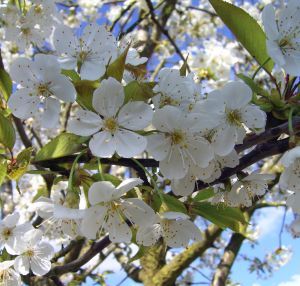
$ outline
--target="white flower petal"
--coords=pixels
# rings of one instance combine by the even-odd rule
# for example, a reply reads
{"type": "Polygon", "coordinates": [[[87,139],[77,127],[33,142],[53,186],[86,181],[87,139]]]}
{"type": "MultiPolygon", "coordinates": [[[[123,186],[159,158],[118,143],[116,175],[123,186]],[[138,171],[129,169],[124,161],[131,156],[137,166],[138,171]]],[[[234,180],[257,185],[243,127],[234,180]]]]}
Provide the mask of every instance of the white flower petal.
{"type": "Polygon", "coordinates": [[[43,258],[33,257],[30,262],[31,269],[33,273],[34,274],[38,276],[42,276],[49,272],[51,268],[51,262],[48,260],[43,258]]]}
{"type": "Polygon", "coordinates": [[[132,236],[131,229],[120,215],[118,212],[114,211],[115,212],[110,213],[107,222],[105,226],[106,231],[109,233],[109,238],[111,242],[116,243],[130,243],[132,236]]]}
{"type": "Polygon", "coordinates": [[[27,275],[29,272],[30,267],[30,263],[28,257],[21,255],[16,258],[14,262],[14,267],[17,272],[23,275],[27,275]]]}
{"type": "Polygon", "coordinates": [[[147,144],[147,140],[145,137],[134,132],[123,129],[119,129],[114,135],[116,147],[116,151],[121,157],[128,158],[135,156],[143,152],[146,148],[147,144]]]}
{"type": "Polygon", "coordinates": [[[36,114],[38,110],[38,106],[40,102],[40,98],[36,96],[31,96],[29,95],[31,91],[25,88],[18,90],[10,96],[9,100],[8,101],[8,106],[11,110],[14,115],[19,118],[24,119],[30,118],[36,114]]]}
{"type": "Polygon", "coordinates": [[[103,157],[105,158],[110,157],[115,153],[116,149],[116,144],[115,139],[110,132],[105,131],[101,131],[101,132],[94,134],[92,138],[89,143],[89,147],[93,155],[99,157],[103,157]]]}
{"type": "Polygon", "coordinates": [[[109,78],[102,81],[100,87],[95,90],[93,96],[93,106],[96,111],[100,114],[105,117],[114,117],[117,113],[123,104],[124,100],[124,90],[122,85],[115,78],[109,78]]]}
{"type": "Polygon", "coordinates": [[[143,102],[137,101],[133,102],[129,102],[121,108],[121,109],[118,115],[118,123],[123,127],[133,130],[141,130],[147,127],[151,122],[153,115],[153,111],[151,107],[147,104],[143,102]]]}
{"type": "Polygon", "coordinates": [[[188,162],[185,157],[184,159],[182,153],[182,152],[179,147],[175,146],[171,149],[169,156],[165,159],[161,161],[160,161],[159,165],[161,173],[163,174],[165,178],[172,179],[180,179],[184,177],[187,174],[188,170],[188,162]]]}
{"type": "Polygon", "coordinates": [[[264,7],[262,14],[262,19],[266,35],[268,39],[273,40],[277,40],[279,37],[275,16],[275,11],[272,5],[273,4],[269,4],[264,7]]]}
{"type": "Polygon", "coordinates": [[[129,198],[131,199],[127,199],[122,202],[122,206],[124,215],[132,222],[140,226],[143,226],[150,223],[152,221],[154,222],[155,218],[155,214],[152,208],[146,204],[143,200],[136,198],[129,198]]]}
{"type": "Polygon", "coordinates": [[[41,115],[41,125],[46,128],[52,128],[56,127],[59,122],[60,106],[61,108],[60,103],[57,99],[50,97],[46,99],[44,103],[44,110],[41,115]]]}
{"type": "Polygon", "coordinates": [[[65,102],[74,102],[76,98],[76,91],[73,85],[68,79],[66,76],[62,75],[56,75],[52,77],[51,78],[51,83],[49,86],[50,91],[59,99],[65,102]]]}
{"type": "Polygon", "coordinates": [[[240,109],[241,108],[245,106],[251,101],[252,97],[252,92],[250,88],[244,83],[240,82],[231,82],[226,84],[222,90],[224,94],[225,99],[226,103],[226,107],[232,110],[240,109]]]}
{"type": "Polygon", "coordinates": [[[93,205],[97,204],[101,202],[108,202],[112,200],[113,199],[113,195],[116,191],[116,189],[114,185],[111,182],[107,181],[99,181],[101,182],[96,182],[92,184],[89,190],[88,194],[89,202],[93,205]]]}
{"type": "Polygon", "coordinates": [[[162,235],[162,229],[160,224],[152,224],[154,225],[146,226],[148,225],[139,228],[136,235],[136,239],[137,243],[146,246],[151,246],[155,244],[159,239],[162,235]]]}
{"type": "Polygon", "coordinates": [[[166,158],[170,152],[171,144],[170,138],[168,138],[163,134],[153,134],[149,136],[147,136],[147,146],[146,148],[149,152],[156,160],[160,161],[166,158]]]}
{"type": "Polygon", "coordinates": [[[103,124],[102,125],[102,120],[100,116],[93,112],[86,110],[78,110],[74,119],[70,120],[68,128],[69,132],[73,133],[77,135],[85,136],[89,136],[94,134],[100,130],[103,124]]]}
{"type": "Polygon", "coordinates": [[[96,205],[86,210],[84,217],[81,224],[80,229],[81,233],[86,237],[90,239],[96,239],[98,231],[102,228],[104,224],[105,218],[107,212],[107,208],[102,206],[96,205]]]}
{"type": "Polygon", "coordinates": [[[142,180],[138,178],[130,178],[125,180],[124,180],[120,183],[116,189],[116,193],[113,196],[114,199],[116,199],[120,197],[127,192],[137,186],[143,184],[143,180],[142,180]]]}

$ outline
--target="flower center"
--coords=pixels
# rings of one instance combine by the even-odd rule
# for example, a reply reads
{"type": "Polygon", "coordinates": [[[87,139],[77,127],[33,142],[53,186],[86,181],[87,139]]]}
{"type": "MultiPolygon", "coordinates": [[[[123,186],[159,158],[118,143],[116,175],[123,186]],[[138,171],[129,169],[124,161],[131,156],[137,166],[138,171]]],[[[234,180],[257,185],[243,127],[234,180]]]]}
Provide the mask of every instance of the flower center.
{"type": "Polygon", "coordinates": [[[27,27],[25,28],[21,28],[21,30],[22,34],[27,36],[31,34],[31,29],[27,27]]]}
{"type": "Polygon", "coordinates": [[[183,133],[179,131],[176,131],[170,134],[171,139],[171,143],[172,145],[176,145],[183,144],[184,142],[184,135],[183,133]]]}
{"type": "Polygon", "coordinates": [[[112,133],[113,133],[117,130],[118,126],[117,121],[115,120],[116,119],[112,117],[107,119],[104,122],[104,128],[108,131],[112,133]]]}
{"type": "Polygon", "coordinates": [[[2,231],[2,235],[5,239],[5,240],[9,239],[12,234],[12,230],[10,228],[6,228],[2,231]]]}
{"type": "Polygon", "coordinates": [[[26,253],[27,256],[31,258],[32,257],[34,256],[34,250],[33,249],[29,249],[26,253]]]}
{"type": "Polygon", "coordinates": [[[52,94],[49,89],[49,85],[47,84],[42,83],[37,86],[37,91],[38,95],[45,97],[48,97],[52,95],[52,94]]]}
{"type": "Polygon", "coordinates": [[[284,38],[280,40],[279,45],[281,48],[285,47],[289,45],[290,45],[290,43],[289,39],[285,38],[284,38]]]}
{"type": "Polygon", "coordinates": [[[228,110],[230,111],[226,111],[227,118],[226,118],[228,123],[231,125],[234,125],[240,127],[242,122],[242,118],[241,114],[239,110],[228,110]]]}

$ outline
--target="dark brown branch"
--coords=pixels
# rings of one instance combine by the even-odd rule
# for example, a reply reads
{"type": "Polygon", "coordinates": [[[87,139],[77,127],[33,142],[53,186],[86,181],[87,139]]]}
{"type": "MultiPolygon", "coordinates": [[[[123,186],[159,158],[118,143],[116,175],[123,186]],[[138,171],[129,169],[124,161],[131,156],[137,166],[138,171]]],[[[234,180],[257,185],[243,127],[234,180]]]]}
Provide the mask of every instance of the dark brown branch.
{"type": "Polygon", "coordinates": [[[239,165],[234,168],[224,168],[221,177],[209,184],[205,183],[201,181],[197,181],[197,189],[194,191],[200,190],[209,186],[224,182],[225,180],[246,168],[259,161],[265,158],[275,155],[283,153],[290,149],[289,142],[289,138],[269,143],[264,143],[257,146],[254,150],[250,152],[240,159],[239,165]]]}
{"type": "MultiPolygon", "coordinates": [[[[146,0],[146,2],[148,6],[150,12],[150,16],[152,20],[161,32],[163,33],[174,48],[176,52],[185,63],[186,59],[183,55],[181,51],[174,40],[172,38],[169,33],[160,23],[156,18],[156,16],[154,10],[155,10],[151,1],[152,0],[146,0]]],[[[189,73],[190,71],[190,69],[188,65],[187,64],[187,69],[189,73]]]]}
{"type": "Polygon", "coordinates": [[[75,272],[80,269],[80,267],[87,263],[89,261],[101,251],[105,248],[111,243],[108,236],[106,236],[101,240],[92,244],[92,245],[87,252],[86,252],[81,256],[77,259],[64,265],[59,266],[55,266],[47,275],[49,277],[61,275],[65,273],[71,272],[75,272]]]}

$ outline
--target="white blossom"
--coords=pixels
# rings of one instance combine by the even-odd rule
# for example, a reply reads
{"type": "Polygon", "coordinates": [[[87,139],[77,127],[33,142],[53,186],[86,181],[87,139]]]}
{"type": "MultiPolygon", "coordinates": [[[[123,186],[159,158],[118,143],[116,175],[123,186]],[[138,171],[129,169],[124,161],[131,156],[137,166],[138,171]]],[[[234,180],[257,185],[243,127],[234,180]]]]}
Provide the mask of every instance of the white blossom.
{"type": "Polygon", "coordinates": [[[96,23],[90,23],[85,28],[81,37],[78,38],[69,27],[61,25],[56,28],[53,37],[53,44],[59,56],[59,61],[63,69],[70,70],[77,69],[78,73],[80,73],[81,79],[88,80],[97,80],[105,73],[108,63],[114,61],[117,57],[118,53],[117,44],[112,34],[107,31],[104,26],[100,26],[96,23]]]}
{"type": "Polygon", "coordinates": [[[160,162],[159,164],[160,170],[165,177],[171,179],[181,179],[186,175],[192,163],[200,167],[206,168],[213,157],[213,151],[208,141],[196,133],[205,128],[206,124],[205,120],[201,120],[196,114],[185,114],[179,109],[173,106],[165,106],[155,112],[153,119],[153,126],[160,132],[155,134],[148,136],[148,144],[147,149],[154,158],[160,162]]]}
{"type": "Polygon", "coordinates": [[[98,231],[102,231],[103,229],[109,233],[109,237],[112,242],[119,242],[130,243],[132,236],[131,230],[125,219],[128,219],[133,225],[143,225],[154,215],[154,211],[140,199],[136,198],[122,198],[123,195],[133,188],[142,183],[141,179],[132,178],[123,181],[117,188],[110,181],[102,181],[94,183],[89,189],[88,198],[92,207],[87,210],[82,222],[81,228],[82,234],[91,239],[95,239],[97,235],[98,231]]]}
{"type": "Polygon", "coordinates": [[[19,273],[17,272],[12,268],[11,268],[14,264],[14,260],[10,260],[6,261],[0,262],[0,285],[3,286],[21,286],[22,284],[21,278],[19,273]]]}
{"type": "Polygon", "coordinates": [[[82,210],[70,208],[64,206],[56,203],[52,200],[44,197],[40,197],[34,204],[34,208],[36,209],[39,216],[44,219],[43,225],[46,225],[46,232],[51,230],[55,236],[59,236],[66,235],[70,237],[75,237],[80,234],[79,227],[85,211],[82,210]]]}
{"type": "Polygon", "coordinates": [[[242,206],[246,207],[250,207],[252,204],[252,199],[256,197],[264,195],[268,188],[268,182],[272,181],[276,176],[269,174],[265,174],[253,173],[234,183],[231,188],[230,192],[224,193],[225,201],[229,206],[236,207],[242,206]]]}
{"type": "Polygon", "coordinates": [[[207,114],[207,117],[213,118],[218,122],[217,126],[213,128],[213,133],[211,139],[212,144],[215,154],[222,156],[228,155],[233,149],[236,144],[241,144],[246,134],[244,125],[256,132],[260,132],[264,130],[266,122],[266,115],[258,106],[249,104],[252,98],[252,91],[247,85],[241,82],[229,82],[223,89],[214,91],[209,94],[206,100],[197,103],[193,111],[203,114],[207,114]]]}
{"type": "Polygon", "coordinates": [[[263,11],[262,18],[267,38],[267,46],[270,57],[282,68],[289,74],[296,76],[300,75],[300,4],[298,0],[289,0],[286,6],[279,10],[277,19],[276,16],[275,11],[271,4],[266,6],[263,11]]]}
{"type": "Polygon", "coordinates": [[[32,225],[29,223],[19,224],[18,226],[18,222],[20,217],[19,213],[14,213],[10,215],[7,215],[0,223],[0,250],[6,249],[8,253],[13,254],[15,254],[15,249],[25,233],[30,230],[33,229],[32,225]]]}
{"type": "Polygon", "coordinates": [[[38,276],[42,276],[49,272],[51,268],[51,264],[50,260],[54,252],[53,247],[49,243],[41,241],[43,233],[39,229],[34,229],[29,231],[24,235],[22,243],[19,244],[16,251],[19,256],[15,259],[14,266],[15,270],[19,272],[20,274],[25,275],[29,273],[30,269],[34,274],[38,276]]]}
{"type": "Polygon", "coordinates": [[[147,139],[134,131],[142,130],[148,126],[152,120],[153,112],[151,108],[148,104],[139,101],[129,102],[124,105],[125,96],[123,86],[113,78],[102,81],[100,87],[95,90],[93,97],[93,107],[97,113],[85,110],[79,110],[76,115],[76,118],[70,121],[69,127],[69,131],[75,134],[83,136],[88,136],[92,135],[89,146],[94,156],[101,157],[111,157],[115,152],[122,157],[132,157],[144,151],[147,144],[147,139]]]}
{"type": "Polygon", "coordinates": [[[280,187],[283,189],[287,189],[293,191],[300,191],[300,146],[298,146],[288,151],[281,157],[281,162],[285,168],[285,169],[281,175],[279,182],[280,187]]]}
{"type": "Polygon", "coordinates": [[[8,105],[14,115],[22,119],[26,119],[32,117],[37,116],[37,112],[41,112],[41,123],[43,127],[52,128],[57,124],[59,118],[60,108],[60,104],[59,100],[66,102],[74,102],[76,97],[76,90],[66,76],[60,74],[60,68],[55,56],[39,54],[35,56],[34,62],[24,58],[19,58],[14,61],[11,67],[10,74],[13,80],[22,87],[11,95],[8,101],[8,105]]]}
{"type": "Polygon", "coordinates": [[[199,230],[195,224],[190,221],[188,216],[182,213],[176,212],[166,212],[156,216],[153,221],[149,220],[148,223],[140,227],[137,232],[136,239],[138,243],[145,246],[149,246],[153,245],[158,241],[160,237],[163,237],[167,245],[171,247],[186,247],[189,243],[190,239],[191,240],[197,241],[201,239],[201,234],[199,230]]]}

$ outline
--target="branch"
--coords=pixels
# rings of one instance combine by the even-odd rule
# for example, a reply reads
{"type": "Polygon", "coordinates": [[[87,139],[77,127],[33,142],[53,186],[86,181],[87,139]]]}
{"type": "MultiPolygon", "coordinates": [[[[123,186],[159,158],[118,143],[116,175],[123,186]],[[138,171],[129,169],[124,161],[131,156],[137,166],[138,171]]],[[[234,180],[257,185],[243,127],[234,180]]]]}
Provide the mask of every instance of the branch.
{"type": "Polygon", "coordinates": [[[103,239],[97,242],[93,243],[89,250],[80,257],[77,259],[64,265],[59,266],[55,266],[46,276],[51,277],[64,274],[65,273],[72,272],[76,272],[78,269],[89,261],[101,251],[105,248],[111,243],[108,236],[105,236],[103,239]]]}
{"type": "Polygon", "coordinates": [[[193,10],[195,10],[200,11],[209,15],[212,17],[217,17],[219,16],[215,13],[206,9],[192,6],[188,6],[187,8],[193,10]]]}
{"type": "Polygon", "coordinates": [[[174,285],[177,277],[196,259],[202,255],[207,249],[211,247],[216,239],[221,235],[222,229],[215,225],[210,225],[206,231],[202,240],[198,242],[194,243],[184,251],[176,256],[172,260],[159,270],[153,278],[153,286],[170,286],[174,285]]]}
{"type": "MultiPolygon", "coordinates": [[[[174,48],[176,52],[185,63],[186,60],[181,51],[174,40],[172,38],[169,33],[160,23],[156,18],[153,5],[151,1],[152,0],[146,0],[147,5],[149,9],[151,18],[158,28],[167,38],[171,44],[174,48]]],[[[188,65],[187,64],[187,69],[189,73],[191,71],[188,65]]]]}
{"type": "Polygon", "coordinates": [[[232,176],[255,163],[267,157],[275,155],[280,154],[290,149],[289,142],[289,138],[269,143],[264,143],[257,146],[254,150],[250,152],[240,159],[239,165],[234,168],[224,168],[221,177],[211,183],[205,183],[199,180],[196,185],[195,191],[197,191],[210,186],[220,183],[222,183],[232,176]]]}

